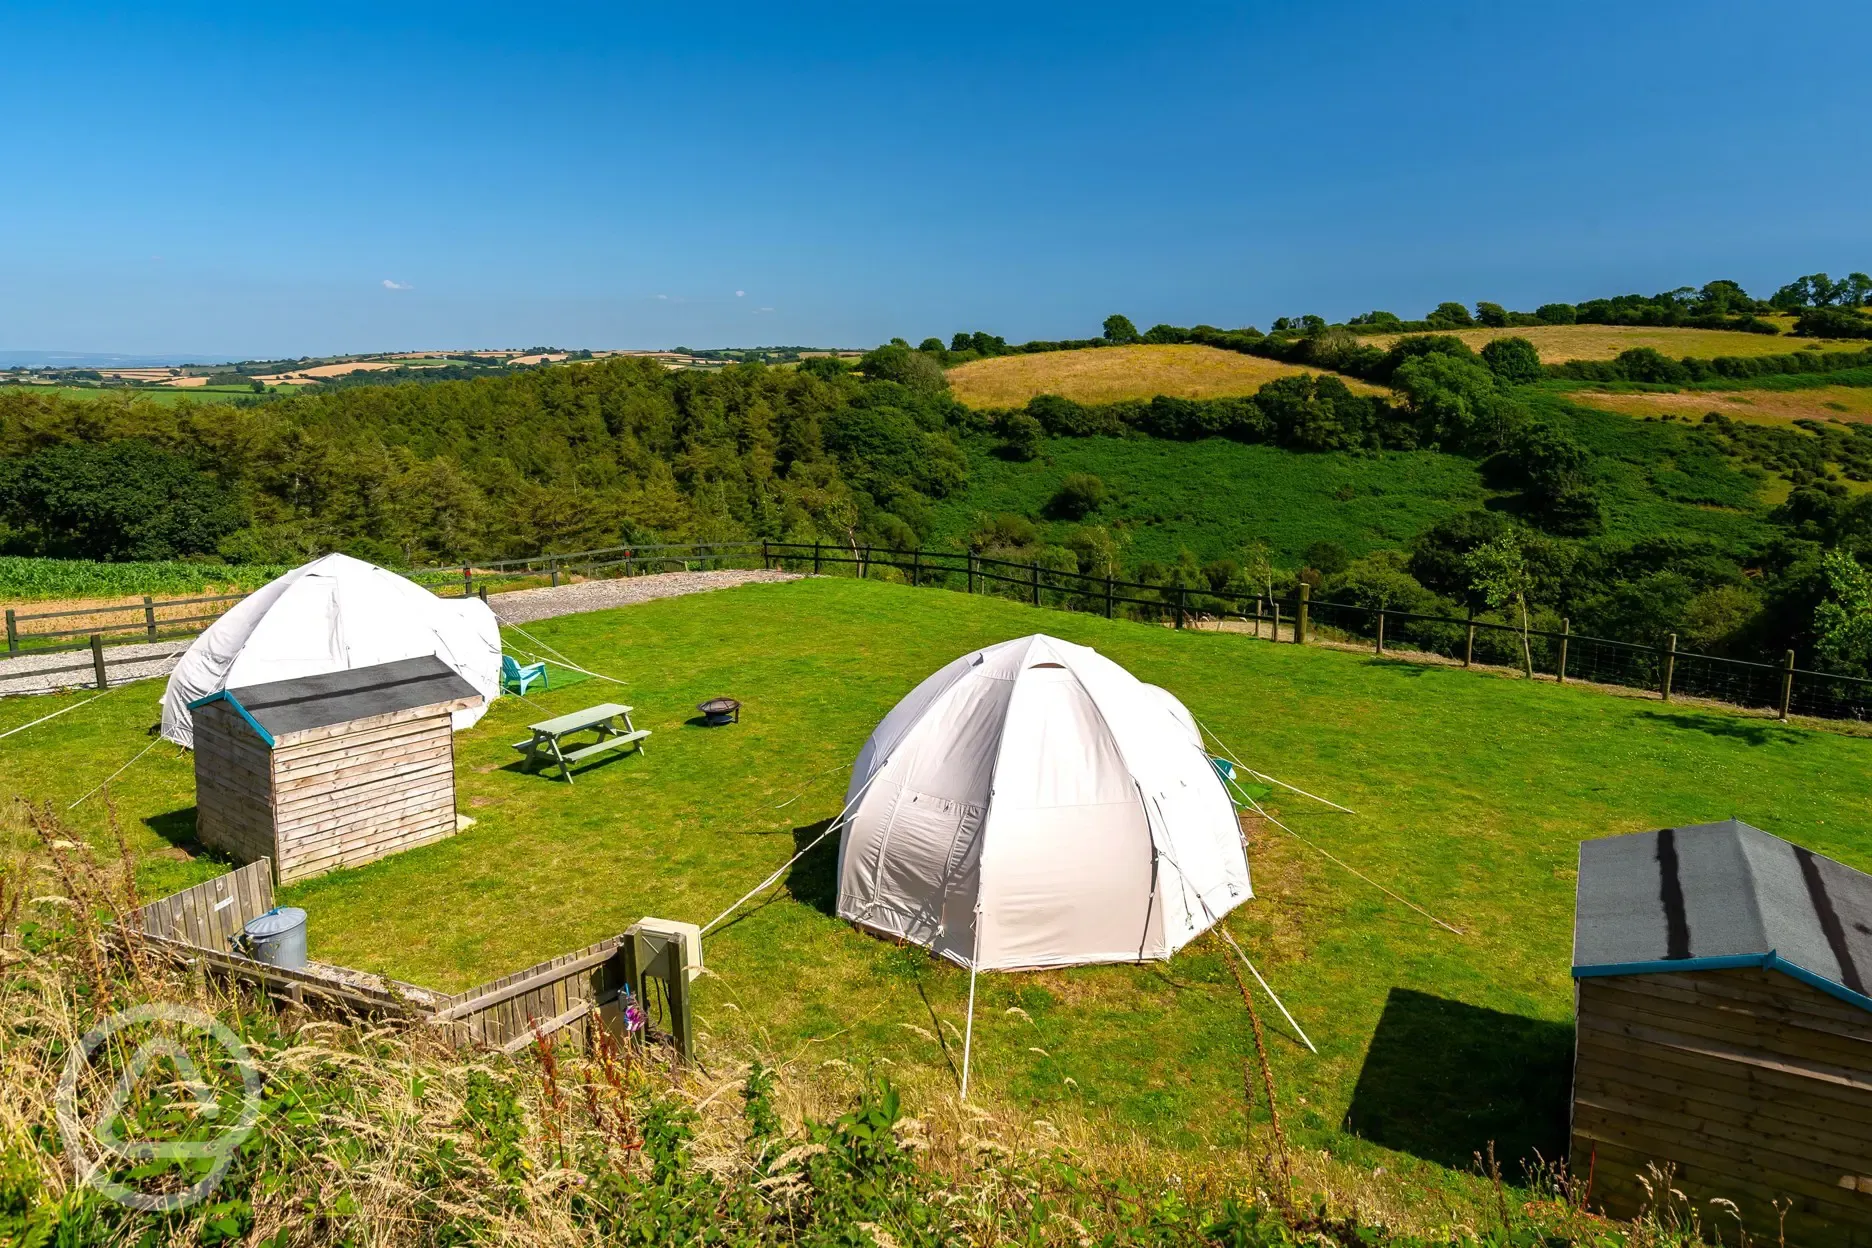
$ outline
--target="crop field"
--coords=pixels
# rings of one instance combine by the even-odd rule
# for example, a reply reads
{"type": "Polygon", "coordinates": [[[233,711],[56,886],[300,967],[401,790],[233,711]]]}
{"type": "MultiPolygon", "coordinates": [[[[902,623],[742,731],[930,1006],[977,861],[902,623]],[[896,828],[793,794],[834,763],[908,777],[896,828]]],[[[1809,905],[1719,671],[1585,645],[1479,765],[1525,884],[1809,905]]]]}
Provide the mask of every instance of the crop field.
{"type": "Polygon", "coordinates": [[[1724,391],[1640,392],[1616,393],[1586,390],[1572,392],[1569,396],[1574,403],[1630,415],[1698,418],[1713,410],[1733,419],[1765,424],[1787,424],[1797,420],[1872,421],[1872,388],[1853,386],[1826,386],[1800,389],[1755,389],[1724,391]]]}
{"type": "MultiPolygon", "coordinates": [[[[974,361],[950,370],[947,375],[956,398],[974,408],[1018,407],[1039,394],[1056,394],[1084,403],[1105,403],[1164,395],[1191,399],[1247,395],[1279,377],[1318,371],[1202,345],[1177,344],[1112,347],[997,357],[974,361]]],[[[1348,379],[1347,384],[1360,391],[1378,392],[1374,387],[1348,379]]]]}
{"type": "Polygon", "coordinates": [[[290,570],[286,565],[228,565],[176,561],[112,563],[0,555],[0,604],[33,603],[36,610],[53,611],[67,607],[112,605],[134,596],[181,596],[250,591],[290,570]]]}
{"type": "MultiPolygon", "coordinates": [[[[572,786],[520,772],[510,745],[529,722],[597,701],[595,685],[501,700],[477,727],[456,737],[458,807],[479,822],[456,838],[285,890],[282,901],[309,910],[312,956],[454,990],[615,932],[646,914],[705,922],[784,863],[838,811],[849,763],[879,718],[929,671],[974,647],[1040,630],[1090,645],[1173,692],[1251,763],[1357,810],[1356,816],[1285,800],[1275,812],[1296,831],[1463,930],[1437,929],[1270,826],[1250,831],[1256,896],[1227,921],[1321,1050],[1310,1055],[1264,1004],[1290,1139],[1417,1191],[1472,1198],[1471,1155],[1493,1140],[1509,1167],[1536,1148],[1553,1157],[1565,1124],[1572,994],[1568,973],[1576,843],[1588,837],[1737,816],[1862,868],[1872,866],[1864,741],[1730,714],[1337,652],[1036,610],[1000,599],[829,578],[671,599],[530,625],[543,642],[627,684],[606,694],[634,704],[650,751],[587,768],[572,786]],[[694,703],[724,692],[745,702],[741,724],[716,731],[693,726],[694,703]]],[[[1242,1063],[1251,1053],[1242,1007],[1215,937],[1204,937],[1167,964],[982,976],[975,1018],[975,1093],[990,1106],[1125,1146],[1200,1152],[1240,1143],[1242,1063]]],[[[887,1073],[917,1101],[953,1095],[969,981],[961,970],[858,932],[833,916],[835,846],[829,840],[708,939],[697,1009],[707,1051],[811,1069],[833,1062],[887,1073]]],[[[65,808],[145,747],[161,686],[134,685],[5,741],[6,790],[65,808]]],[[[194,842],[190,757],[161,744],[113,789],[150,896],[222,871],[194,842]]],[[[0,701],[0,733],[78,700],[74,695],[0,701]]],[[[105,805],[95,797],[67,815],[80,836],[108,845],[105,805]]]]}
{"type": "MultiPolygon", "coordinates": [[[[1774,355],[1806,350],[1863,350],[1865,340],[1821,340],[1733,331],[1678,328],[1654,328],[1590,325],[1455,330],[1455,335],[1477,350],[1496,337],[1523,337],[1535,345],[1544,364],[1576,360],[1609,360],[1628,349],[1651,347],[1672,358],[1774,355]]],[[[1402,335],[1376,335],[1365,340],[1387,348],[1402,335]]]]}

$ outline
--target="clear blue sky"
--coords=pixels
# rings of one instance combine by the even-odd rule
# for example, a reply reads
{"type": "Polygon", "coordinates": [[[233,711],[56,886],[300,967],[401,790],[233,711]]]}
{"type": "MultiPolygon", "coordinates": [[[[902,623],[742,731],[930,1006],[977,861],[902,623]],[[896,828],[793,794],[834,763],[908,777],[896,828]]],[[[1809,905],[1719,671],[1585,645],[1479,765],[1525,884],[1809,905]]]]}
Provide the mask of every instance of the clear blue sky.
{"type": "Polygon", "coordinates": [[[1090,335],[1112,310],[1149,323],[1244,325],[1314,311],[1335,319],[1375,307],[1417,316],[1442,299],[1523,306],[1731,277],[1761,294],[1798,273],[1872,268],[1872,106],[1861,54],[1872,42],[1872,4],[1425,4],[1007,5],[693,6],[370,6],[172,5],[117,11],[73,4],[0,6],[0,347],[253,356],[445,346],[855,344],[981,328],[1016,339],[1090,335]]]}

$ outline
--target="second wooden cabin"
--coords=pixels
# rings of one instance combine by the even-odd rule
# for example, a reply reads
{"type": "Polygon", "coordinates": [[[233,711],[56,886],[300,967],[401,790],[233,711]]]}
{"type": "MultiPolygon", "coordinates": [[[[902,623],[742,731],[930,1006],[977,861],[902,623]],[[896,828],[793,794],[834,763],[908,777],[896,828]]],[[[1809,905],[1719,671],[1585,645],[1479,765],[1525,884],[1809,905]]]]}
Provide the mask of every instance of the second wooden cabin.
{"type": "Polygon", "coordinates": [[[1758,1241],[1859,1248],[1872,1244],[1872,894],[1872,877],[1740,822],[1732,821],[1593,840],[1581,845],[1573,970],[1577,988],[1577,1032],[1569,1170],[1593,1208],[1622,1218],[1665,1206],[1674,1187],[1694,1204],[1704,1226],[1727,1234],[1737,1217],[1758,1241]],[[1735,1214],[1709,1202],[1733,1201],[1735,1214]]]}
{"type": "Polygon", "coordinates": [[[456,829],[451,713],[482,704],[483,696],[441,660],[425,657],[221,691],[193,703],[198,839],[247,863],[270,857],[281,884],[345,866],[353,866],[452,835],[456,829]]]}

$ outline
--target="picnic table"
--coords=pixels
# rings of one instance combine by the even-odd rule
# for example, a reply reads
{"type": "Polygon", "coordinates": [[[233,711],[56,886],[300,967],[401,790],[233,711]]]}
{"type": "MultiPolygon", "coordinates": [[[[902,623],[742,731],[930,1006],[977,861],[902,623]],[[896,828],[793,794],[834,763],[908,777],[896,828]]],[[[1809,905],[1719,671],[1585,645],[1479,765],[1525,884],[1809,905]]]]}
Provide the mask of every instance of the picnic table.
{"type": "Polygon", "coordinates": [[[618,704],[606,703],[530,725],[531,738],[512,746],[526,757],[522,768],[529,773],[543,766],[557,764],[566,783],[572,783],[571,764],[613,750],[634,746],[641,753],[644,749],[642,742],[651,731],[635,729],[630,718],[632,707],[618,704]],[[596,731],[597,740],[582,744],[571,744],[565,739],[586,731],[596,731]]]}

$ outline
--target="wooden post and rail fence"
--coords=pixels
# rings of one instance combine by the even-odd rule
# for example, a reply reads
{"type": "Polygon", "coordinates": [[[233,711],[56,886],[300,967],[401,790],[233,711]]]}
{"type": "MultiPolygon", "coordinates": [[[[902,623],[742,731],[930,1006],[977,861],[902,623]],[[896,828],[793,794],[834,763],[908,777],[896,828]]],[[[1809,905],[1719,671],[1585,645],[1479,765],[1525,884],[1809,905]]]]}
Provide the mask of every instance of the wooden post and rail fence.
{"type": "MultiPolygon", "coordinates": [[[[1328,640],[1366,638],[1377,654],[1396,653],[1401,646],[1461,658],[1464,668],[1475,665],[1479,637],[1498,649],[1538,644],[1544,653],[1539,666],[1559,682],[1582,679],[1654,689],[1662,699],[1689,696],[1773,709],[1783,720],[1795,713],[1825,718],[1872,719],[1872,680],[1798,668],[1791,650],[1774,664],[1680,650],[1674,633],[1654,645],[1572,634],[1569,619],[1556,632],[1485,620],[1410,613],[1387,605],[1317,601],[1304,581],[1286,596],[1185,585],[1166,586],[962,551],[907,549],[818,540],[810,543],[766,541],[631,545],[413,570],[408,575],[436,591],[487,598],[490,588],[565,583],[567,578],[625,577],[670,570],[764,567],[868,578],[878,569],[895,569],[907,584],[1013,597],[1032,605],[1165,622],[1180,630],[1207,620],[1250,627],[1254,635],[1308,644],[1325,622],[1328,640]],[[1594,658],[1580,671],[1582,652],[1594,658]]],[[[0,660],[0,696],[11,683],[85,671],[96,688],[110,684],[110,668],[147,659],[110,657],[110,645],[192,636],[247,595],[227,594],[40,613],[5,610],[8,657],[89,650],[84,662],[13,672],[0,660]],[[38,629],[22,626],[83,618],[84,626],[38,629]],[[209,609],[179,616],[172,612],[194,607],[209,609]]]]}

